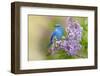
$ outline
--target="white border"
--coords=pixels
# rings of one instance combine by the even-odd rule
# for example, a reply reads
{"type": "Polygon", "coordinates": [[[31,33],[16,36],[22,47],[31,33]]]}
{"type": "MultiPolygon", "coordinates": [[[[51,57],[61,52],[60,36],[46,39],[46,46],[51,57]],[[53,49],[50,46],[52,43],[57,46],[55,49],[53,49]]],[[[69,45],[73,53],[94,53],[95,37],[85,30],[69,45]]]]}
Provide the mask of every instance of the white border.
{"type": "Polygon", "coordinates": [[[21,43],[20,48],[21,46],[20,51],[20,69],[24,70],[27,69],[35,69],[50,68],[68,67],[81,66],[87,66],[94,65],[94,11],[79,10],[67,9],[55,9],[55,8],[53,9],[49,8],[33,7],[21,7],[20,12],[20,19],[21,17],[20,24],[20,45],[21,43]],[[75,16],[88,17],[88,58],[86,59],[72,59],[74,60],[70,59],[66,60],[65,59],[61,60],[51,60],[35,61],[29,61],[27,60],[28,56],[28,44],[27,46],[28,42],[28,19],[27,21],[28,17],[28,14],[44,15],[51,15],[66,16],[75,16]]]}

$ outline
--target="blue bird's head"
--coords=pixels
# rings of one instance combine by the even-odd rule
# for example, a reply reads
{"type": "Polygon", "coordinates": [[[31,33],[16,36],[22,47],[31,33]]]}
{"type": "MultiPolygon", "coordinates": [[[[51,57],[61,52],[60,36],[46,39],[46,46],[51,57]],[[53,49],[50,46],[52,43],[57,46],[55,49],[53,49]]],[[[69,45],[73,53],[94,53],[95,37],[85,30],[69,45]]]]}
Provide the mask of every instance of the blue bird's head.
{"type": "Polygon", "coordinates": [[[58,32],[63,32],[64,30],[61,24],[56,24],[55,27],[55,31],[58,32]]]}
{"type": "Polygon", "coordinates": [[[55,38],[56,36],[57,40],[60,40],[63,35],[64,35],[64,30],[61,24],[56,24],[55,27],[55,38]]]}

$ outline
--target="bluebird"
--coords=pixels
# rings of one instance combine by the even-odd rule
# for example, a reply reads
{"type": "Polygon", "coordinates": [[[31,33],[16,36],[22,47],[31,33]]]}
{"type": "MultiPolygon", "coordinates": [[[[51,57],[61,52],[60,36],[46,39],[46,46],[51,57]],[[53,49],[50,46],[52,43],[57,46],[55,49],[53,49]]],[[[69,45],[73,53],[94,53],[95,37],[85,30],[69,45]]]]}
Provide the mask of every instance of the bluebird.
{"type": "Polygon", "coordinates": [[[62,26],[60,25],[62,24],[56,24],[55,28],[51,35],[50,40],[50,42],[48,46],[49,47],[53,44],[54,40],[55,37],[57,39],[57,41],[61,40],[64,34],[64,30],[62,26]]]}

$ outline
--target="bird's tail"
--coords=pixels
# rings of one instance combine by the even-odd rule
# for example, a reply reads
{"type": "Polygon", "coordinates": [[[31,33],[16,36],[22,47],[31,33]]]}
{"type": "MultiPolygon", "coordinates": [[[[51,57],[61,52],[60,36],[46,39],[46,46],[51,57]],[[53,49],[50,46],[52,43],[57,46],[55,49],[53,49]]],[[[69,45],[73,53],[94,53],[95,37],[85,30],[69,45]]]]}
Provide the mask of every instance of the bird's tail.
{"type": "Polygon", "coordinates": [[[53,41],[55,33],[53,32],[50,39],[50,43],[48,44],[48,48],[50,48],[50,47],[53,43],[53,41]]]}
{"type": "Polygon", "coordinates": [[[53,42],[52,41],[48,44],[48,48],[50,48],[50,46],[51,46],[53,42]]]}

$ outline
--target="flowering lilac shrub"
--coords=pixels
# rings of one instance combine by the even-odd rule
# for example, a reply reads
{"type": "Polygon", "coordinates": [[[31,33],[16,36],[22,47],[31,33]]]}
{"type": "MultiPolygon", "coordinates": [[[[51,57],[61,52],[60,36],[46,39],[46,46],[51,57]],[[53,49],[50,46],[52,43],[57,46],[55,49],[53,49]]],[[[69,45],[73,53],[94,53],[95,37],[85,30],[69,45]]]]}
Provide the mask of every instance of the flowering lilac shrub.
{"type": "Polygon", "coordinates": [[[65,38],[70,39],[72,40],[73,39],[79,41],[81,41],[82,33],[82,28],[79,23],[74,21],[71,17],[69,17],[68,16],[67,21],[66,25],[67,23],[66,30],[67,34],[68,32],[68,37],[65,38]]]}
{"type": "Polygon", "coordinates": [[[66,23],[66,27],[65,30],[67,34],[67,36],[66,36],[61,40],[57,41],[57,39],[54,44],[53,42],[51,49],[50,47],[51,53],[52,54],[53,54],[57,51],[61,49],[65,51],[68,55],[73,56],[77,55],[77,52],[80,51],[80,50],[82,47],[80,43],[82,36],[82,28],[80,24],[78,23],[80,22],[73,21],[75,20],[71,17],[67,17],[66,23]]]}

